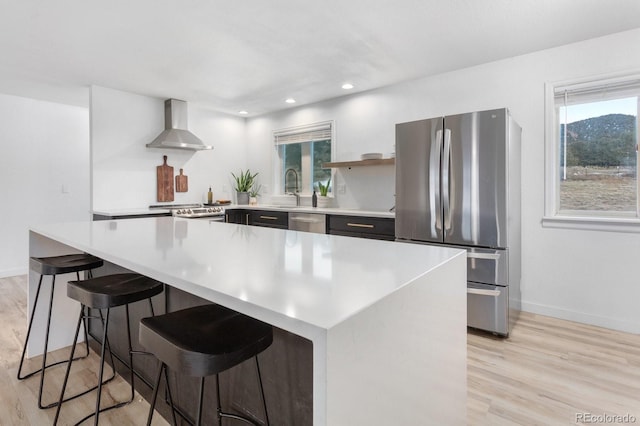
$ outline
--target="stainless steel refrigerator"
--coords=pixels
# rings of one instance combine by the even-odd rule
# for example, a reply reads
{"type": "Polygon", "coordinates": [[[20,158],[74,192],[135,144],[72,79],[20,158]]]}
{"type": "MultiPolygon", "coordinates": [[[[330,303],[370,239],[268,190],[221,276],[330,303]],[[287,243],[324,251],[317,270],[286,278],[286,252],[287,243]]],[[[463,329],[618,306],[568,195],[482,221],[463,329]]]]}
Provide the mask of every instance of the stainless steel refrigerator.
{"type": "Polygon", "coordinates": [[[396,240],[401,241],[452,246],[467,249],[467,316],[468,326],[507,336],[520,310],[521,241],[520,196],[520,148],[521,128],[511,119],[508,109],[497,109],[396,124],[396,213],[395,226],[396,240]]]}

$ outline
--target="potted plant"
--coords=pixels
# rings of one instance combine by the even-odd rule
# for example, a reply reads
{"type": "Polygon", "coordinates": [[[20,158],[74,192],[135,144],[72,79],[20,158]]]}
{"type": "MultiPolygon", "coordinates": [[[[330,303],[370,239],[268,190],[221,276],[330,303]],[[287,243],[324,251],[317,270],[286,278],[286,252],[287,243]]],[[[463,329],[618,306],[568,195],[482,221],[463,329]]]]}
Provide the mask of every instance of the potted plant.
{"type": "Polygon", "coordinates": [[[319,192],[318,203],[318,207],[327,207],[330,203],[330,198],[326,195],[328,195],[329,187],[330,189],[331,178],[329,178],[326,183],[327,184],[324,184],[320,181],[317,182],[318,192],[319,192]]]}
{"type": "Polygon", "coordinates": [[[261,187],[261,183],[256,186],[255,182],[249,192],[249,204],[252,205],[257,205],[257,198],[260,194],[261,187]]]}
{"type": "Polygon", "coordinates": [[[254,184],[255,183],[255,179],[258,173],[252,174],[248,168],[246,172],[241,171],[237,177],[233,172],[231,173],[236,183],[235,189],[237,194],[237,205],[245,204],[245,205],[249,203],[249,192],[254,184]]]}

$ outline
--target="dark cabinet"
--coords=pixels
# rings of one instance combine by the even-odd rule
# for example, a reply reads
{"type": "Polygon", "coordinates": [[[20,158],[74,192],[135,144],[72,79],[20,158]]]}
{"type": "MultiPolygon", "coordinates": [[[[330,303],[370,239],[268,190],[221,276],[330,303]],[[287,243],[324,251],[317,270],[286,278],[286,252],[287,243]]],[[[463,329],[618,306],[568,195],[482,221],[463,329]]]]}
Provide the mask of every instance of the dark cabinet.
{"type": "Polygon", "coordinates": [[[285,211],[257,210],[247,209],[228,209],[225,213],[225,221],[228,223],[232,223],[267,227],[283,229],[288,229],[288,213],[285,211]]]}
{"type": "Polygon", "coordinates": [[[391,218],[367,217],[353,216],[331,215],[329,218],[329,234],[338,235],[394,241],[395,237],[395,219],[391,218]]]}
{"type": "MultiPolygon", "coordinates": [[[[343,215],[328,215],[327,224],[328,234],[365,238],[377,239],[393,241],[395,238],[395,218],[368,217],[343,215]]],[[[266,227],[282,229],[288,229],[288,222],[289,212],[280,210],[227,209],[225,213],[225,222],[232,223],[266,227]]]]}
{"type": "Polygon", "coordinates": [[[273,211],[253,210],[248,211],[249,215],[249,224],[251,225],[275,228],[284,229],[288,229],[288,212],[284,211],[273,211]]]}
{"type": "Polygon", "coordinates": [[[245,225],[249,224],[249,211],[242,209],[229,209],[225,211],[225,222],[230,223],[241,224],[245,224],[245,225]]]}

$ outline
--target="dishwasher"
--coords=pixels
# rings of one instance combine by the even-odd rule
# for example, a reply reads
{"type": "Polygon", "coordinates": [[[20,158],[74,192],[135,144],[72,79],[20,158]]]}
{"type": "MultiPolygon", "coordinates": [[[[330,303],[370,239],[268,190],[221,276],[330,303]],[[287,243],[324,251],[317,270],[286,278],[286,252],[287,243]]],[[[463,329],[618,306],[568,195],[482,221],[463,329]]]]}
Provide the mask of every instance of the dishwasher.
{"type": "Polygon", "coordinates": [[[326,214],[310,213],[292,213],[290,212],[288,216],[288,229],[292,230],[316,233],[326,233],[326,214]]]}

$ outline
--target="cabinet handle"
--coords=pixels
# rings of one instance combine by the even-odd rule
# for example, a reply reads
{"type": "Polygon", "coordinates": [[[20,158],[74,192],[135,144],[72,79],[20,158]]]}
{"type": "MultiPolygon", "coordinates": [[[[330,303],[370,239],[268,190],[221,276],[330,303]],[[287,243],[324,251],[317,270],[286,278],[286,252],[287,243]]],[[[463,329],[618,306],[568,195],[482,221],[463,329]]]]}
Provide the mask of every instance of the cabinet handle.
{"type": "Polygon", "coordinates": [[[249,225],[249,216],[251,216],[247,213],[245,216],[245,224],[248,225],[249,225]]]}
{"type": "Polygon", "coordinates": [[[265,216],[261,215],[260,217],[259,215],[260,219],[276,220],[279,218],[272,216],[265,216]]]}
{"type": "Polygon", "coordinates": [[[347,226],[353,227],[366,228],[374,228],[374,225],[370,224],[351,223],[347,223],[347,226]]]}
{"type": "Polygon", "coordinates": [[[227,214],[225,214],[225,222],[228,223],[229,221],[229,215],[227,214]]]}

